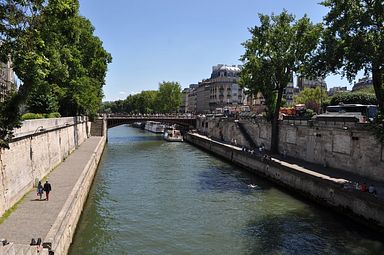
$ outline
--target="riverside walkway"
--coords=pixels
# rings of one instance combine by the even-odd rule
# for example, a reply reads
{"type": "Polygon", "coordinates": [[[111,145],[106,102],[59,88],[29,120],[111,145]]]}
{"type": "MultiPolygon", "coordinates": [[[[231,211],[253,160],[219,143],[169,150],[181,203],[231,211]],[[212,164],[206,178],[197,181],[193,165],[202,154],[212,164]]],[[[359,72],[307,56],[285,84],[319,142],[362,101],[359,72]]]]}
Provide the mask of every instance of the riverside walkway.
{"type": "MultiPolygon", "coordinates": [[[[11,243],[23,245],[29,245],[32,238],[41,238],[43,242],[54,224],[66,202],[70,197],[70,195],[83,171],[86,167],[93,154],[95,149],[101,141],[102,137],[90,137],[63,162],[49,174],[47,178],[52,187],[49,197],[49,201],[39,200],[34,188],[25,196],[16,209],[0,226],[0,239],[6,239],[11,243]]],[[[44,193],[43,199],[46,197],[44,193]]]]}

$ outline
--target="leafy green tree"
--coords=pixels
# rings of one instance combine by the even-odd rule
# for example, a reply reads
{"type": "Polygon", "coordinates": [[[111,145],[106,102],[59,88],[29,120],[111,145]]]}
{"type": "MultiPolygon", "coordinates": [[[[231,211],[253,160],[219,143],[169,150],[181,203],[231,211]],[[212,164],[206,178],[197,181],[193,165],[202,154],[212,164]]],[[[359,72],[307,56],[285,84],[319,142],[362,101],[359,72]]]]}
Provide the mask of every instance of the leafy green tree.
{"type": "Polygon", "coordinates": [[[296,21],[293,15],[290,15],[285,11],[278,15],[271,15],[271,16],[259,14],[260,22],[260,26],[255,26],[249,30],[253,37],[242,44],[245,48],[245,52],[241,59],[244,63],[240,82],[242,86],[248,88],[251,93],[255,95],[260,91],[265,98],[267,109],[267,117],[271,122],[272,126],[271,145],[271,152],[278,153],[278,124],[279,110],[281,105],[283,90],[292,79],[293,72],[301,73],[304,67],[309,60],[317,45],[321,30],[321,25],[313,25],[307,16],[296,21]]]}
{"type": "Polygon", "coordinates": [[[158,91],[143,91],[138,95],[139,99],[139,103],[138,110],[140,113],[152,113],[157,111],[157,104],[156,104],[159,93],[158,91]]]}
{"type": "Polygon", "coordinates": [[[319,113],[322,108],[322,104],[328,97],[327,92],[319,87],[315,87],[317,88],[306,88],[302,91],[301,91],[299,95],[294,98],[295,103],[300,104],[305,104],[307,108],[313,110],[314,112],[319,113]]]}
{"type": "MultiPolygon", "coordinates": [[[[9,0],[0,2],[0,60],[4,62],[11,58],[15,72],[22,83],[17,93],[12,94],[7,101],[1,104],[0,138],[2,143],[6,144],[12,136],[12,130],[20,124],[19,106],[28,98],[29,103],[38,102],[48,98],[51,102],[44,105],[40,104],[40,108],[47,112],[55,108],[54,102],[58,102],[61,114],[65,116],[81,114],[94,114],[99,107],[103,96],[102,87],[104,83],[108,63],[112,60],[110,54],[105,51],[99,38],[93,35],[94,29],[89,21],[79,14],[79,5],[78,0],[9,0]]],[[[30,104],[31,109],[38,106],[30,104]]]]}
{"type": "Polygon", "coordinates": [[[44,6],[45,1],[23,0],[9,0],[5,1],[0,1],[0,60],[5,63],[10,59],[13,63],[13,68],[19,78],[23,82],[18,91],[10,94],[4,101],[0,103],[0,147],[5,148],[9,148],[8,144],[12,137],[14,128],[21,127],[20,105],[26,101],[25,100],[33,85],[42,81],[46,75],[48,66],[48,62],[45,56],[38,50],[44,47],[44,43],[41,39],[39,31],[37,28],[39,24],[38,18],[44,6]]]}
{"type": "Polygon", "coordinates": [[[39,86],[34,86],[31,90],[27,98],[26,104],[27,102],[28,111],[34,113],[43,113],[45,114],[49,113],[56,112],[58,111],[58,102],[56,97],[51,90],[51,88],[48,83],[44,83],[39,86]]]}
{"type": "Polygon", "coordinates": [[[383,23],[384,17],[384,2],[371,0],[325,0],[320,4],[331,9],[324,19],[325,28],[319,53],[314,62],[317,69],[325,73],[329,72],[340,73],[345,76],[351,81],[354,79],[358,71],[363,70],[367,74],[372,73],[373,85],[380,112],[384,115],[384,45],[383,41],[384,35],[383,23]]]}
{"type": "Polygon", "coordinates": [[[165,82],[165,81],[159,84],[159,90],[157,98],[157,101],[158,111],[162,113],[172,113],[177,112],[179,106],[180,106],[182,98],[181,87],[179,83],[177,82],[165,82]]]}

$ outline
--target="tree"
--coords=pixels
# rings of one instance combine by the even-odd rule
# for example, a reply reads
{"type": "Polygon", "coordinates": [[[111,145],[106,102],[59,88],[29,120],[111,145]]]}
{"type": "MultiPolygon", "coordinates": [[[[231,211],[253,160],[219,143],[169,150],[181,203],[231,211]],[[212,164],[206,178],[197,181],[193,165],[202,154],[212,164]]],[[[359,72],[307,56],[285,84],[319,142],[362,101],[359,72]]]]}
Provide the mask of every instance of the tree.
{"type": "Polygon", "coordinates": [[[374,89],[382,120],[384,112],[384,42],[384,31],[383,27],[384,13],[384,2],[379,0],[325,0],[321,4],[331,9],[324,19],[325,28],[320,48],[317,56],[314,60],[318,70],[324,74],[329,72],[336,73],[340,73],[345,76],[351,81],[354,79],[358,71],[363,70],[367,74],[371,73],[372,75],[374,89]]]}
{"type": "Polygon", "coordinates": [[[176,112],[181,103],[181,96],[182,96],[180,83],[176,82],[165,82],[165,81],[159,84],[159,90],[157,98],[157,104],[159,112],[164,113],[169,113],[176,112]]]}
{"type": "Polygon", "coordinates": [[[317,113],[320,113],[320,110],[322,106],[322,104],[328,97],[327,92],[319,87],[315,87],[317,88],[306,88],[302,91],[301,91],[299,95],[294,98],[295,103],[300,104],[305,104],[307,108],[312,110],[317,113]]]}
{"type": "Polygon", "coordinates": [[[4,102],[0,103],[0,148],[9,148],[8,144],[12,138],[14,128],[20,127],[21,123],[20,106],[25,100],[33,85],[41,81],[45,77],[48,66],[48,62],[44,55],[38,49],[44,46],[44,42],[41,40],[39,32],[37,28],[39,23],[38,18],[44,6],[45,1],[24,0],[9,0],[0,2],[0,61],[4,62],[13,61],[13,68],[19,78],[23,83],[17,92],[13,92],[8,95],[4,102]]]}
{"type": "Polygon", "coordinates": [[[287,11],[283,11],[281,14],[276,16],[272,14],[271,16],[259,14],[260,22],[260,26],[255,26],[249,30],[253,37],[242,44],[245,48],[245,52],[241,59],[245,64],[241,73],[240,84],[244,87],[248,88],[254,96],[260,91],[265,98],[267,109],[267,117],[271,122],[272,126],[271,145],[271,153],[278,153],[278,124],[279,110],[281,105],[283,90],[292,79],[293,72],[301,73],[304,67],[308,62],[317,45],[321,30],[321,25],[316,25],[312,24],[307,16],[295,21],[295,17],[287,13],[287,11]]]}
{"type": "Polygon", "coordinates": [[[112,61],[110,54],[105,51],[99,38],[93,35],[94,29],[91,23],[79,14],[79,5],[78,0],[5,0],[0,2],[0,60],[4,62],[11,58],[14,71],[22,83],[17,93],[12,94],[7,101],[1,104],[0,109],[1,116],[0,127],[0,142],[7,143],[12,136],[12,129],[20,125],[19,105],[28,97],[31,108],[38,107],[44,111],[50,111],[55,108],[54,103],[58,103],[61,114],[65,116],[81,114],[93,114],[100,106],[103,95],[102,89],[107,69],[107,64],[112,61]],[[43,102],[44,98],[52,101],[47,104],[33,105],[33,102],[43,102]]]}

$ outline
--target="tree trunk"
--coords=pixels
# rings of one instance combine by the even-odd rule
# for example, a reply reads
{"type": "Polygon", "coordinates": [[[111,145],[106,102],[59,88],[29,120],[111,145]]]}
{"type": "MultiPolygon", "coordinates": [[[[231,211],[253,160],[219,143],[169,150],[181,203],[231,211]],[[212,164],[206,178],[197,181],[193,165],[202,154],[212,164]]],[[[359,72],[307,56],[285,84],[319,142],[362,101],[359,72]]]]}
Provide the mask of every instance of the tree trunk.
{"type": "Polygon", "coordinates": [[[279,113],[282,99],[283,89],[281,86],[279,86],[278,93],[275,110],[274,113],[272,121],[271,140],[271,150],[270,150],[272,154],[277,154],[279,153],[278,149],[279,141],[279,113]]]}
{"type": "Polygon", "coordinates": [[[384,114],[384,98],[383,75],[383,71],[381,68],[373,66],[372,72],[373,86],[375,91],[376,97],[378,104],[380,113],[383,114],[384,114]]]}

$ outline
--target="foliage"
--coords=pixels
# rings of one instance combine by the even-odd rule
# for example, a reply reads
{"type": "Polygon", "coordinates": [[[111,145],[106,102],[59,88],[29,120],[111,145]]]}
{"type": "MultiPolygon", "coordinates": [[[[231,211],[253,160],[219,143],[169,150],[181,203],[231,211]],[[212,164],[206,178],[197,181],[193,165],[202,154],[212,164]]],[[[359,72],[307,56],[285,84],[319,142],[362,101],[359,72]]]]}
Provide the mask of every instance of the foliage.
{"type": "Polygon", "coordinates": [[[316,113],[314,110],[310,109],[306,109],[304,113],[305,118],[306,117],[310,117],[309,118],[313,117],[316,113]]]}
{"type": "Polygon", "coordinates": [[[307,108],[312,110],[317,113],[320,113],[320,110],[322,106],[323,101],[327,100],[328,96],[326,91],[321,89],[320,87],[315,87],[317,88],[306,88],[302,91],[300,93],[298,96],[294,97],[294,102],[297,104],[305,104],[307,108]]]}
{"type": "Polygon", "coordinates": [[[383,41],[384,35],[383,23],[384,17],[384,1],[358,0],[346,0],[342,1],[336,0],[325,0],[321,4],[331,9],[324,19],[325,28],[317,56],[314,59],[314,68],[325,74],[329,72],[340,73],[345,76],[351,81],[356,75],[358,71],[363,70],[367,74],[372,73],[373,85],[380,112],[384,114],[384,45],[383,41]]]}
{"type": "Polygon", "coordinates": [[[19,106],[21,99],[19,95],[14,92],[8,95],[3,103],[0,103],[0,148],[9,148],[9,142],[11,141],[13,134],[13,129],[21,126],[21,122],[19,112],[19,106]]]}
{"type": "Polygon", "coordinates": [[[255,26],[249,30],[253,37],[242,44],[245,48],[245,52],[241,59],[244,63],[243,69],[241,75],[240,84],[251,92],[255,96],[259,91],[263,94],[267,108],[267,118],[272,121],[272,129],[271,148],[272,152],[277,152],[278,148],[278,119],[280,106],[281,106],[283,90],[292,79],[293,72],[301,74],[304,70],[304,66],[309,62],[311,55],[316,48],[321,30],[321,25],[315,25],[310,22],[309,18],[305,16],[297,21],[293,16],[284,11],[278,16],[272,15],[271,16],[259,14],[260,22],[260,26],[255,26]]]}
{"type": "Polygon", "coordinates": [[[180,107],[182,94],[181,91],[181,87],[179,83],[177,82],[165,82],[165,81],[159,84],[159,90],[156,102],[158,107],[158,112],[164,113],[168,113],[177,112],[179,105],[180,107]]]}
{"type": "Polygon", "coordinates": [[[20,124],[20,117],[19,106],[27,100],[27,105],[30,110],[35,112],[48,113],[59,110],[61,114],[65,116],[81,114],[93,114],[98,110],[103,96],[102,87],[104,83],[107,65],[111,60],[110,54],[105,51],[100,40],[93,34],[94,29],[91,23],[79,14],[79,5],[78,0],[9,0],[0,2],[0,60],[5,62],[11,59],[15,73],[22,82],[18,92],[1,105],[0,137],[1,147],[7,147],[7,143],[12,135],[12,130],[20,124]]]}
{"type": "Polygon", "coordinates": [[[47,82],[43,83],[39,86],[34,86],[31,90],[28,96],[26,101],[28,110],[29,112],[40,113],[46,113],[57,112],[58,110],[58,101],[55,95],[52,93],[51,88],[47,82]]]}
{"type": "Polygon", "coordinates": [[[44,117],[46,118],[60,118],[61,116],[62,115],[58,112],[52,112],[48,114],[45,114],[44,117]]]}
{"type": "Polygon", "coordinates": [[[44,114],[38,113],[26,113],[22,115],[21,118],[23,120],[38,119],[40,119],[44,118],[44,114]]]}
{"type": "Polygon", "coordinates": [[[33,113],[29,112],[22,115],[21,118],[23,120],[37,119],[48,118],[60,118],[61,116],[59,112],[54,112],[45,114],[41,113],[33,113]]]}
{"type": "Polygon", "coordinates": [[[158,91],[153,90],[147,91],[143,91],[140,93],[134,95],[130,95],[124,100],[119,100],[112,102],[103,102],[100,111],[106,113],[140,113],[144,114],[159,113],[169,113],[176,112],[181,102],[181,85],[177,82],[164,82],[160,83],[158,91]]]}
{"type": "Polygon", "coordinates": [[[337,105],[342,103],[345,104],[356,104],[373,105],[377,105],[377,101],[375,96],[376,95],[359,92],[352,93],[346,92],[338,92],[331,98],[330,105],[337,105]]]}

